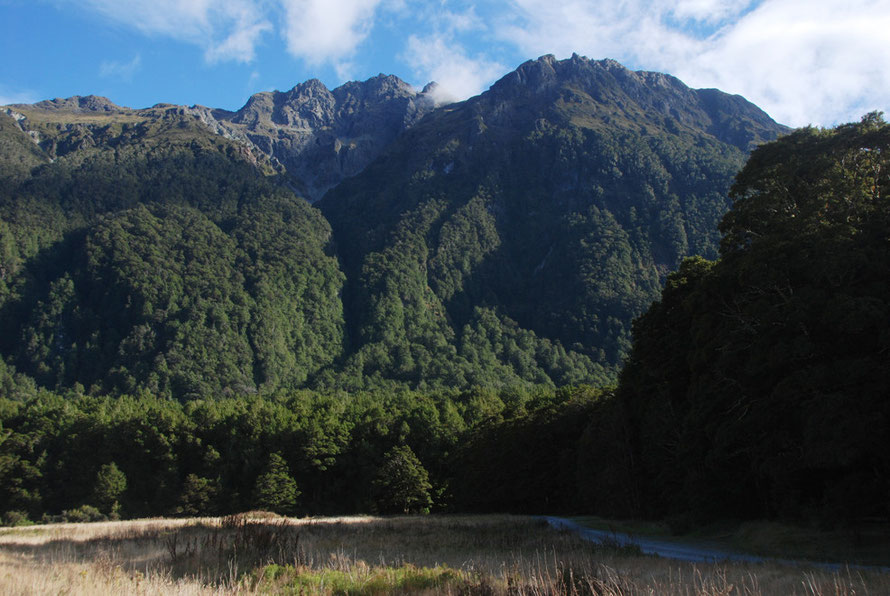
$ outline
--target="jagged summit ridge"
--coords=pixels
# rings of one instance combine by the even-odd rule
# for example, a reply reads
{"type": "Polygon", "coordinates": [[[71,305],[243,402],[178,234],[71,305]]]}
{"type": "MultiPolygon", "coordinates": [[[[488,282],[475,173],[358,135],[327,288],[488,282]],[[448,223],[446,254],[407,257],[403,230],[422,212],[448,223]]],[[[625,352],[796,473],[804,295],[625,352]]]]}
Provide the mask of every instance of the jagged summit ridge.
{"type": "MultiPolygon", "coordinates": [[[[362,171],[403,133],[439,107],[445,91],[432,82],[419,91],[396,76],[380,74],[364,81],[351,81],[330,90],[318,79],[307,80],[286,91],[269,91],[253,94],[239,110],[231,111],[194,105],[190,107],[159,104],[141,111],[118,106],[106,98],[91,95],[43,101],[31,106],[9,106],[17,110],[38,110],[44,114],[77,114],[114,117],[123,114],[151,119],[162,113],[194,117],[214,133],[243,144],[250,153],[267,157],[275,169],[291,178],[293,188],[312,202],[321,198],[326,191],[362,171]]],[[[481,118],[474,126],[497,125],[508,131],[525,118],[546,113],[556,121],[586,128],[662,128],[693,133],[704,131],[745,151],[775,136],[776,125],[767,114],[743,98],[712,89],[692,89],[673,76],[655,72],[633,71],[611,59],[594,60],[575,54],[563,61],[550,54],[525,62],[480,95],[466,101],[481,118]]],[[[13,116],[24,130],[28,126],[26,117],[20,113],[13,116]]]]}
{"type": "MultiPolygon", "coordinates": [[[[65,114],[87,114],[113,117],[123,115],[152,119],[169,116],[195,118],[212,132],[245,145],[249,153],[266,156],[277,169],[291,178],[293,187],[310,201],[314,201],[345,178],[357,174],[382,152],[391,141],[437,106],[434,86],[428,86],[419,92],[396,76],[380,74],[365,81],[352,81],[330,90],[317,78],[295,85],[291,90],[262,92],[252,95],[241,109],[235,112],[196,105],[189,107],[163,103],[139,110],[117,106],[106,98],[90,95],[42,101],[32,105],[13,105],[6,109],[25,133],[29,123],[26,115],[15,110],[53,114],[64,122],[65,114]]],[[[80,127],[87,129],[92,125],[81,123],[80,127]]]]}
{"type": "Polygon", "coordinates": [[[740,96],[727,94],[715,89],[692,89],[674,76],[657,72],[631,70],[612,59],[594,60],[575,54],[569,59],[558,60],[552,54],[528,61],[495,83],[488,94],[481,95],[479,101],[499,102],[534,101],[556,103],[590,103],[596,106],[619,108],[622,118],[609,118],[613,126],[641,121],[659,122],[667,126],[706,131],[722,141],[730,143],[744,150],[749,150],[759,143],[774,137],[776,124],[765,112],[740,96]]]}
{"type": "Polygon", "coordinates": [[[429,89],[418,91],[397,77],[381,74],[362,82],[352,81],[330,90],[319,79],[311,79],[285,92],[277,91],[254,94],[241,109],[233,113],[213,112],[213,124],[236,138],[242,138],[270,157],[282,164],[288,173],[302,181],[304,194],[312,202],[345,178],[360,173],[393,139],[437,106],[429,89]]]}

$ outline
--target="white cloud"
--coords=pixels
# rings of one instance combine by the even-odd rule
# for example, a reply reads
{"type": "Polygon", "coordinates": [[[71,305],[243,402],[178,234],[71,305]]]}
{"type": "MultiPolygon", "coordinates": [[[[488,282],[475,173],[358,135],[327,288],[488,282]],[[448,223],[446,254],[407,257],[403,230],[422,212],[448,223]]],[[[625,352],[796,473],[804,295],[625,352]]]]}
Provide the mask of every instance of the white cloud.
{"type": "MultiPolygon", "coordinates": [[[[77,5],[95,11],[114,21],[134,28],[148,35],[161,35],[197,45],[205,50],[205,58],[211,62],[226,60],[249,62],[255,58],[255,48],[262,33],[273,28],[266,16],[268,7],[263,0],[83,0],[77,5]]],[[[73,0],[60,0],[71,5],[73,0]]]]}
{"type": "Polygon", "coordinates": [[[741,14],[752,4],[754,0],[675,0],[667,3],[667,11],[679,20],[691,20],[706,23],[716,23],[741,14]]]}
{"type": "Polygon", "coordinates": [[[210,0],[196,0],[185,2],[174,0],[84,0],[80,5],[94,10],[113,20],[136,28],[145,33],[166,35],[178,39],[192,41],[211,32],[210,19],[210,0]]]}
{"type": "MultiPolygon", "coordinates": [[[[329,64],[345,76],[352,68],[350,58],[372,29],[378,8],[393,13],[406,10],[405,0],[97,0],[81,0],[77,6],[102,15],[114,22],[134,28],[146,34],[172,38],[201,47],[208,62],[238,61],[248,63],[255,60],[257,48],[266,34],[277,29],[284,40],[289,54],[312,65],[329,64]]],[[[75,0],[53,0],[58,3],[75,5],[75,0]]]]}
{"type": "Polygon", "coordinates": [[[489,23],[477,14],[476,8],[472,2],[440,0],[437,4],[419,4],[412,18],[415,23],[423,23],[425,31],[421,32],[418,26],[407,38],[406,45],[399,58],[413,70],[415,77],[424,83],[434,81],[438,84],[433,90],[434,99],[439,103],[447,103],[468,98],[485,90],[492,81],[506,74],[509,69],[493,57],[489,23]],[[467,47],[474,47],[479,50],[471,55],[467,47]]]}
{"type": "Polygon", "coordinates": [[[132,60],[126,62],[116,61],[103,61],[100,66],[99,73],[101,77],[111,77],[121,79],[125,81],[131,81],[141,65],[141,57],[138,53],[132,60]]]}
{"type": "Polygon", "coordinates": [[[779,120],[795,125],[812,123],[825,124],[856,120],[867,110],[890,108],[890,71],[885,67],[890,61],[890,45],[886,42],[890,24],[890,1],[850,0],[840,10],[835,3],[825,1],[811,2],[803,12],[793,0],[775,0],[764,4],[740,20],[710,44],[688,66],[678,65],[676,74],[694,84],[709,84],[746,96],[779,120]]]}
{"type": "Polygon", "coordinates": [[[412,35],[409,38],[404,58],[414,69],[418,75],[438,83],[435,100],[440,103],[463,99],[482,92],[493,79],[506,73],[506,67],[483,57],[473,58],[468,56],[463,48],[448,36],[434,34],[423,38],[412,35]]]}
{"type": "Polygon", "coordinates": [[[345,59],[352,55],[360,43],[365,39],[373,25],[375,12],[381,0],[339,0],[335,2],[328,0],[282,0],[284,11],[283,35],[289,52],[294,56],[304,60],[310,64],[321,64],[327,62],[343,65],[347,63],[345,59]]]}
{"type": "Polygon", "coordinates": [[[612,57],[636,68],[665,71],[674,74],[692,86],[713,87],[740,94],[764,108],[777,120],[794,125],[814,123],[826,125],[858,118],[865,110],[890,108],[890,75],[885,67],[890,61],[890,44],[886,43],[890,24],[890,0],[810,0],[804,4],[799,0],[657,0],[650,2],[636,0],[594,2],[578,0],[511,0],[510,15],[495,24],[495,33],[503,42],[516,45],[528,57],[552,52],[563,58],[574,51],[596,58],[612,57]]]}
{"type": "Polygon", "coordinates": [[[265,21],[246,27],[240,27],[234,31],[223,41],[207,48],[204,55],[210,63],[230,60],[244,62],[252,62],[255,58],[255,48],[261,35],[272,28],[271,24],[265,21]]]}

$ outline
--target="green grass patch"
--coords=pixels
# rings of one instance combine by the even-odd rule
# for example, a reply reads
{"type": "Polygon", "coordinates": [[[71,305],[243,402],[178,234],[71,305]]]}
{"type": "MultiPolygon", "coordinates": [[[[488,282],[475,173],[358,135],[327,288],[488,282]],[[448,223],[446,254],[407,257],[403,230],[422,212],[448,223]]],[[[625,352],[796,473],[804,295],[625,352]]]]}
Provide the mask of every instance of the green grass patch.
{"type": "Polygon", "coordinates": [[[447,586],[454,588],[468,583],[462,573],[446,566],[418,567],[409,564],[399,567],[370,567],[359,564],[345,570],[337,569],[319,569],[271,564],[254,572],[254,588],[261,593],[292,594],[319,593],[341,595],[369,595],[399,593],[433,592],[442,590],[447,586]]]}

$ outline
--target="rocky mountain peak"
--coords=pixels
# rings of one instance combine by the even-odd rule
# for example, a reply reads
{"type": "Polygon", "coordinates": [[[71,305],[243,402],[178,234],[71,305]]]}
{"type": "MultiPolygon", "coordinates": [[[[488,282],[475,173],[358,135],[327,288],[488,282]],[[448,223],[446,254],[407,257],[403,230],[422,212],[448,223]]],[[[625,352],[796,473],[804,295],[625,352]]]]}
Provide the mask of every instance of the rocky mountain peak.
{"type": "Polygon", "coordinates": [[[283,93],[289,100],[299,101],[314,97],[326,97],[330,96],[330,91],[317,77],[295,85],[290,91],[283,93]]]}
{"type": "MultiPolygon", "coordinates": [[[[194,117],[213,132],[244,144],[253,155],[265,154],[277,170],[290,176],[306,198],[313,202],[345,178],[359,173],[394,140],[439,106],[450,102],[444,89],[432,82],[419,91],[398,77],[381,73],[364,81],[351,81],[329,90],[320,79],[309,79],[285,91],[267,91],[254,94],[235,112],[196,106],[188,107],[159,104],[147,110],[134,111],[116,105],[106,98],[93,95],[43,101],[28,107],[33,110],[113,115],[138,112],[151,119],[165,114],[194,117]]],[[[612,59],[594,60],[577,54],[561,61],[551,54],[527,61],[495,83],[490,90],[465,102],[473,110],[472,129],[478,132],[493,124],[506,131],[533,126],[536,121],[547,118],[559,125],[568,123],[584,128],[667,129],[677,133],[703,131],[744,150],[775,136],[777,126],[766,114],[740,96],[730,96],[718,90],[693,90],[674,77],[660,73],[630,70],[612,59]]]]}
{"type": "Polygon", "coordinates": [[[105,97],[93,95],[86,96],[75,96],[67,98],[57,98],[50,100],[45,100],[32,105],[32,107],[43,110],[50,111],[62,111],[76,113],[98,112],[111,113],[125,111],[129,108],[123,108],[115,104],[105,97]]]}
{"type": "Polygon", "coordinates": [[[558,60],[551,54],[526,62],[494,84],[490,90],[478,98],[478,102],[499,104],[497,113],[508,119],[516,106],[523,105],[525,113],[533,106],[533,111],[553,109],[582,126],[597,126],[607,117],[610,126],[638,127],[647,123],[679,131],[683,129],[705,131],[746,151],[758,143],[775,137],[776,130],[783,130],[767,114],[740,96],[731,96],[715,90],[698,90],[690,88],[677,78],[663,73],[630,70],[613,59],[594,60],[574,54],[569,59],[558,60]]]}
{"type": "Polygon", "coordinates": [[[334,92],[360,94],[369,97],[385,98],[400,97],[413,97],[417,92],[408,84],[399,78],[393,75],[384,75],[382,73],[363,82],[355,81],[348,82],[334,90],[334,92]]]}
{"type": "Polygon", "coordinates": [[[356,174],[375,158],[390,141],[436,106],[425,92],[420,93],[396,76],[380,74],[365,81],[350,81],[330,91],[319,79],[310,79],[285,92],[275,91],[258,93],[252,96],[241,109],[233,113],[213,112],[214,122],[208,122],[208,114],[202,114],[202,120],[219,133],[222,129],[229,137],[241,139],[279,163],[299,183],[310,202],[320,198],[323,193],[346,177],[356,174]]]}

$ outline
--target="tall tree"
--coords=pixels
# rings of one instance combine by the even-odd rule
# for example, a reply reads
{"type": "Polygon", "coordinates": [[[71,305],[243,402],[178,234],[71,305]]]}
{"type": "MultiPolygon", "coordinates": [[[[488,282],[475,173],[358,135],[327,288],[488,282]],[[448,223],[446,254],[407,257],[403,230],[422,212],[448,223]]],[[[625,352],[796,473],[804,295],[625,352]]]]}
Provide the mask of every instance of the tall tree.
{"type": "Polygon", "coordinates": [[[374,480],[376,506],[380,513],[426,513],[432,505],[431,490],[428,473],[410,447],[406,445],[400,445],[392,448],[387,452],[374,480]]]}
{"type": "Polygon", "coordinates": [[[111,462],[102,466],[97,474],[94,492],[94,501],[97,507],[106,514],[118,512],[120,505],[120,499],[127,487],[127,479],[123,472],[120,470],[115,462],[111,462]]]}
{"type": "Polygon", "coordinates": [[[263,473],[257,478],[253,494],[253,501],[254,507],[282,514],[290,514],[294,512],[297,504],[297,498],[301,493],[298,489],[296,482],[290,474],[287,463],[279,453],[271,453],[263,473]]]}

